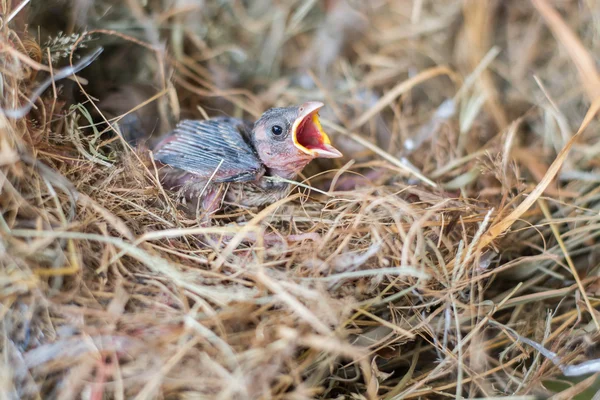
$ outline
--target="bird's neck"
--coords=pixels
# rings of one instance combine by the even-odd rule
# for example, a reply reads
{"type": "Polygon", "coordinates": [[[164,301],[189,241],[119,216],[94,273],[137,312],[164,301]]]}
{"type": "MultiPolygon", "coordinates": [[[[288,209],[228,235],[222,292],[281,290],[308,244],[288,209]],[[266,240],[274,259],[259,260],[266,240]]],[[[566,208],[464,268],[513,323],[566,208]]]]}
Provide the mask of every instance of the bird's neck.
{"type": "Polygon", "coordinates": [[[295,169],[286,168],[282,169],[276,168],[267,168],[266,174],[264,175],[269,176],[278,177],[290,180],[296,178],[296,175],[297,177],[299,171],[293,170],[295,169]]]}

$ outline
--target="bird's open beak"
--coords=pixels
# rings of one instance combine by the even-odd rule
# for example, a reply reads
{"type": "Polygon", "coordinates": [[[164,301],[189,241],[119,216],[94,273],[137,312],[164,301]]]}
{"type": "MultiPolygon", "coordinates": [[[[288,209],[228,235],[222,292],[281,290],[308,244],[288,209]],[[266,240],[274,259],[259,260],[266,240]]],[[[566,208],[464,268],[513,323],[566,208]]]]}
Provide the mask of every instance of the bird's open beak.
{"type": "Polygon", "coordinates": [[[300,106],[300,112],[292,127],[293,140],[296,147],[304,153],[314,157],[325,158],[337,158],[342,157],[342,153],[332,146],[329,138],[323,130],[320,123],[317,111],[325,105],[320,102],[308,102],[300,106]]]}

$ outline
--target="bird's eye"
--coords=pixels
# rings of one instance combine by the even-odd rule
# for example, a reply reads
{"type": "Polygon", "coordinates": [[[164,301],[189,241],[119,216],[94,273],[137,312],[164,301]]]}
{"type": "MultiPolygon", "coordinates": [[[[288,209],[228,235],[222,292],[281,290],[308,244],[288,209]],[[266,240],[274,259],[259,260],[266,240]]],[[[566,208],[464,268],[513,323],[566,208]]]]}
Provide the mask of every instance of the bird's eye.
{"type": "Polygon", "coordinates": [[[283,133],[283,131],[282,127],[278,125],[274,125],[271,130],[274,135],[279,136],[283,133]]]}

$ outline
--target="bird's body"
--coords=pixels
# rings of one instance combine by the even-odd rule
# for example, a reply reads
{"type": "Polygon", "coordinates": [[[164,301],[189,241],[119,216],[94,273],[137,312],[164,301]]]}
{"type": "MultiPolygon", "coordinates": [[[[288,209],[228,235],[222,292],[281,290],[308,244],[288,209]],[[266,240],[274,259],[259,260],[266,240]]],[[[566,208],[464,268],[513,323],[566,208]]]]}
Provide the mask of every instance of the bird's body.
{"type": "Polygon", "coordinates": [[[310,102],[297,107],[270,109],[255,123],[232,118],[219,118],[203,121],[184,120],[156,146],[155,160],[166,166],[161,170],[163,184],[169,188],[179,190],[186,198],[198,200],[200,208],[209,215],[221,208],[223,201],[248,207],[261,206],[275,202],[287,196],[291,188],[290,184],[276,178],[293,179],[315,157],[335,158],[342,155],[329,144],[329,139],[322,130],[316,113],[323,103],[310,102]]]}
{"type": "Polygon", "coordinates": [[[288,195],[293,185],[286,182],[269,181],[267,177],[263,177],[256,182],[242,183],[236,183],[230,184],[225,197],[226,201],[248,207],[262,206],[266,204],[270,204],[280,200],[288,195]]]}
{"type": "Polygon", "coordinates": [[[192,199],[199,199],[203,201],[203,209],[209,209],[218,208],[219,204],[211,204],[214,200],[224,199],[226,202],[246,207],[257,207],[275,202],[284,198],[288,195],[292,187],[290,183],[278,181],[275,179],[271,180],[271,176],[264,175],[255,181],[243,182],[232,182],[216,183],[202,177],[198,177],[185,171],[180,171],[174,172],[170,171],[167,173],[163,174],[163,184],[171,189],[177,189],[185,198],[192,199]]]}

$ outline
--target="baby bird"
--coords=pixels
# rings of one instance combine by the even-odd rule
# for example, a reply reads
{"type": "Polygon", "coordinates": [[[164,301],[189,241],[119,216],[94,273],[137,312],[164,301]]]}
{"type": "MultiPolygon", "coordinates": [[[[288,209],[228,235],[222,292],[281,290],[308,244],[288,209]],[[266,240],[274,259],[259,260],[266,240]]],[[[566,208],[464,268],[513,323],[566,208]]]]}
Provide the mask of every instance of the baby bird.
{"type": "Polygon", "coordinates": [[[163,184],[171,190],[179,190],[187,199],[197,199],[206,217],[221,209],[223,200],[244,206],[261,206],[275,202],[287,196],[292,185],[269,177],[293,180],[309,162],[316,158],[338,158],[343,154],[332,146],[329,138],[323,130],[317,112],[325,105],[320,102],[307,102],[298,106],[268,109],[254,124],[233,118],[221,117],[203,121],[184,120],[155,147],[154,159],[164,166],[161,170],[163,184]]]}

